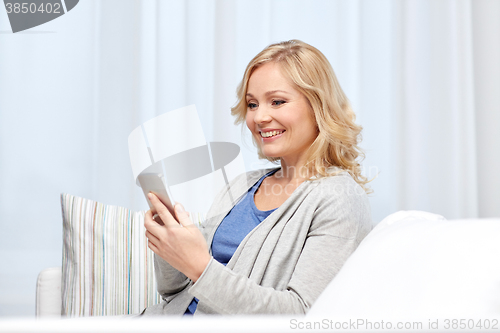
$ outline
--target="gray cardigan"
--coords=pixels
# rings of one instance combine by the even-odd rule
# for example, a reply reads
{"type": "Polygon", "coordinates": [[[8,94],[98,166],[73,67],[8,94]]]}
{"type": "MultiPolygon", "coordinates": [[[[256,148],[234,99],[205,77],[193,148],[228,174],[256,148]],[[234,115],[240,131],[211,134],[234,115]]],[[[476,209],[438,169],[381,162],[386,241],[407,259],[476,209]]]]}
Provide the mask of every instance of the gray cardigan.
{"type": "MultiPolygon", "coordinates": [[[[159,292],[163,299],[161,303],[146,309],[144,315],[183,314],[194,296],[200,300],[195,314],[305,314],[340,269],[346,260],[372,228],[368,199],[364,191],[346,171],[337,175],[303,182],[284,203],[248,234],[239,246],[226,267],[212,258],[199,279],[194,283],[155,254],[155,271],[159,292]]],[[[231,209],[263,175],[273,169],[264,169],[243,174],[235,178],[216,198],[201,229],[210,249],[213,236],[219,224],[231,209]]]]}

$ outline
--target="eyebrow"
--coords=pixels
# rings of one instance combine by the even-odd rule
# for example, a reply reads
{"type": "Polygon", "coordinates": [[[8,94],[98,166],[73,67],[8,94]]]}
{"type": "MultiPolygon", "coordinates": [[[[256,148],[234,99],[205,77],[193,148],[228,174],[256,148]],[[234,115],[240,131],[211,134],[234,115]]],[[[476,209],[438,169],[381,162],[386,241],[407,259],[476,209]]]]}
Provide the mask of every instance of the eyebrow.
{"type": "MultiPolygon", "coordinates": [[[[272,90],[274,91],[269,91],[265,93],[265,96],[271,95],[275,93],[279,92],[287,94],[291,94],[285,91],[279,90],[272,90]]],[[[253,97],[255,97],[252,94],[248,93],[247,92],[246,96],[253,97]]]]}

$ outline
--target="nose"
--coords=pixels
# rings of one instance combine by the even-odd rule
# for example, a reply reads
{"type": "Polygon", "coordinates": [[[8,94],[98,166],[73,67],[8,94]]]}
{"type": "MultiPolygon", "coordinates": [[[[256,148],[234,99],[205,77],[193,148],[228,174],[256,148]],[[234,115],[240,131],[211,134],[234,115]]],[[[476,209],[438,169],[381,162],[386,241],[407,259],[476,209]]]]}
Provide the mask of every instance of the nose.
{"type": "Polygon", "coordinates": [[[271,110],[265,106],[259,106],[254,112],[254,122],[257,124],[261,124],[270,122],[272,119],[272,117],[270,113],[271,110]]]}

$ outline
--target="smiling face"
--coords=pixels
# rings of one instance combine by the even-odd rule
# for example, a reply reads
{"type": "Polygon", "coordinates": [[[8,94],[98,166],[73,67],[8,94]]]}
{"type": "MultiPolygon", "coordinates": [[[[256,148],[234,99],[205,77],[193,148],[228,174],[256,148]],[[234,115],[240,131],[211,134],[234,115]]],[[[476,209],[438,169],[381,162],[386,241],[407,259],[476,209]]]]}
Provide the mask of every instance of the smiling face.
{"type": "Polygon", "coordinates": [[[288,165],[300,166],[304,161],[305,153],[317,136],[318,132],[311,108],[305,96],[293,87],[287,78],[282,75],[279,64],[272,61],[257,68],[252,74],[248,82],[246,100],[247,104],[246,123],[259,145],[262,152],[265,156],[279,158],[288,165]]]}

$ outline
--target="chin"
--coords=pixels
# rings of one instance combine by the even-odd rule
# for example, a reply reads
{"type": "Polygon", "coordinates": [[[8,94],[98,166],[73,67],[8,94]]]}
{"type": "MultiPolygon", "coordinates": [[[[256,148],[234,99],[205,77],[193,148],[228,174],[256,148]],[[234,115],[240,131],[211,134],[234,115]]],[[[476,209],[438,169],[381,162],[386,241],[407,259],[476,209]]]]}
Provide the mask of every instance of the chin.
{"type": "Polygon", "coordinates": [[[280,154],[268,153],[262,151],[262,153],[265,157],[270,158],[280,158],[280,154]]]}

